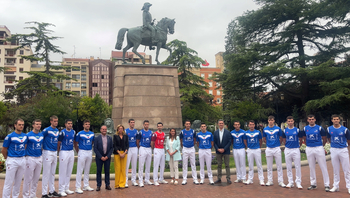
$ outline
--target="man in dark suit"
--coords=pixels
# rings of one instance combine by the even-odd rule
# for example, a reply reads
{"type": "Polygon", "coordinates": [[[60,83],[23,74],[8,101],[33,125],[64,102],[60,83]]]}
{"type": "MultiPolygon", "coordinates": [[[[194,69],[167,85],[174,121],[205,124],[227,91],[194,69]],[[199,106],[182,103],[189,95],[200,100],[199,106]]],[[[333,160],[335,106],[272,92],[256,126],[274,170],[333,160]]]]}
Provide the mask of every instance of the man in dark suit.
{"type": "Polygon", "coordinates": [[[97,168],[97,174],[96,172],[97,178],[97,187],[96,191],[100,191],[101,185],[102,183],[101,178],[102,168],[104,164],[105,178],[106,189],[111,191],[110,182],[110,168],[111,156],[113,152],[113,142],[111,137],[107,135],[107,126],[103,125],[100,129],[101,135],[96,138],[95,137],[94,147],[95,157],[97,168]]]}
{"type": "Polygon", "coordinates": [[[216,156],[218,164],[218,169],[217,167],[218,175],[218,180],[214,182],[217,183],[221,183],[222,171],[222,158],[224,158],[226,173],[227,183],[230,184],[232,183],[230,177],[230,168],[229,164],[230,160],[230,156],[231,136],[230,131],[224,129],[224,122],[221,118],[218,122],[219,129],[214,132],[214,146],[216,150],[216,156]]]}

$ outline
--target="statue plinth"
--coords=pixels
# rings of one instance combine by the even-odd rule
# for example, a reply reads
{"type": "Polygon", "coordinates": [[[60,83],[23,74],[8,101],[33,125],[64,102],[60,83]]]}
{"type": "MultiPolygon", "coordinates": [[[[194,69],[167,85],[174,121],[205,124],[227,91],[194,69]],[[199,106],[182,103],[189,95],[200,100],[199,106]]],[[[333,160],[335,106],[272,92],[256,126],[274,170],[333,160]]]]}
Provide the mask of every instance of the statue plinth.
{"type": "Polygon", "coordinates": [[[164,128],[182,128],[182,123],[181,106],[179,93],[178,72],[177,67],[164,65],[149,65],[124,64],[115,66],[113,101],[112,119],[113,119],[115,127],[119,124],[123,124],[127,129],[128,125],[128,120],[131,118],[135,119],[135,128],[139,129],[143,128],[143,120],[150,120],[150,129],[157,129],[156,125],[159,121],[163,123],[164,128]]]}

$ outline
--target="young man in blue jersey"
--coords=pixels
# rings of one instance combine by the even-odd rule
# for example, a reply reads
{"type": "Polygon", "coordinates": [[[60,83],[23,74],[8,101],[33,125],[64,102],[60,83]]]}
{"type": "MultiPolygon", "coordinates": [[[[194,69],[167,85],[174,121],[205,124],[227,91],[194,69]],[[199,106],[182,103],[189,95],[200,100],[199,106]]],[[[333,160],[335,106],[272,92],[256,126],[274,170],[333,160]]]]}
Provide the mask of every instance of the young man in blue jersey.
{"type": "Polygon", "coordinates": [[[349,195],[350,193],[350,170],[348,146],[350,142],[350,133],[348,129],[340,124],[340,115],[332,115],[332,119],[333,125],[327,128],[327,138],[331,145],[331,150],[330,148],[331,156],[331,162],[332,160],[334,178],[333,187],[329,192],[335,192],[339,191],[340,173],[339,175],[340,169],[340,163],[342,166],[346,183],[346,187],[348,190],[349,195]]]}
{"type": "Polygon", "coordinates": [[[292,116],[288,116],[287,119],[287,128],[284,129],[282,136],[285,147],[284,154],[285,152],[285,160],[287,169],[288,183],[285,187],[290,188],[294,187],[293,177],[292,166],[292,162],[294,162],[296,175],[296,179],[295,182],[298,189],[302,189],[301,182],[301,164],[300,147],[303,141],[302,138],[302,133],[300,133],[299,129],[294,126],[294,119],[292,116]]]}
{"type": "Polygon", "coordinates": [[[195,160],[195,150],[194,145],[196,141],[196,133],[193,129],[189,128],[191,127],[191,123],[188,119],[185,122],[185,129],[183,129],[180,133],[180,137],[181,147],[183,147],[182,151],[183,159],[183,178],[182,185],[186,185],[187,183],[187,177],[188,159],[190,159],[191,168],[192,172],[193,181],[197,186],[199,183],[197,177],[196,167],[195,160]]]}
{"type": "Polygon", "coordinates": [[[268,126],[264,128],[263,133],[263,140],[266,144],[266,150],[265,150],[267,165],[267,173],[268,181],[265,186],[269,186],[273,185],[273,173],[272,169],[273,165],[273,159],[275,159],[276,164],[277,168],[278,178],[278,182],[279,186],[283,187],[283,188],[287,186],[283,183],[283,179],[282,158],[281,151],[280,147],[282,139],[282,129],[277,126],[275,126],[275,120],[274,116],[269,116],[268,119],[268,126]]]}
{"type": "Polygon", "coordinates": [[[129,119],[128,124],[129,122],[129,129],[128,127],[125,131],[128,136],[129,144],[129,148],[127,157],[126,172],[126,179],[125,188],[128,188],[128,174],[130,163],[131,161],[131,167],[132,171],[131,180],[133,186],[138,186],[136,179],[137,160],[138,154],[138,148],[136,143],[138,131],[134,128],[135,124],[135,120],[133,119],[129,119]]]}
{"type": "Polygon", "coordinates": [[[42,198],[53,197],[61,197],[61,195],[56,192],[55,189],[54,183],[55,179],[55,175],[57,163],[57,146],[59,134],[59,130],[57,129],[58,121],[58,117],[54,115],[50,117],[50,123],[51,125],[43,130],[42,133],[44,138],[43,145],[43,160],[42,183],[42,198]]]}
{"type": "Polygon", "coordinates": [[[86,191],[94,191],[94,189],[89,186],[89,176],[92,159],[92,149],[95,135],[94,134],[90,129],[90,121],[88,120],[84,120],[83,125],[84,130],[79,132],[75,137],[75,139],[74,146],[78,154],[77,170],[76,179],[76,188],[75,192],[79,194],[83,194],[83,190],[86,191]],[[84,186],[82,191],[81,189],[81,181],[83,170],[84,172],[84,186]]]}
{"type": "Polygon", "coordinates": [[[152,136],[152,132],[149,128],[149,122],[148,120],[144,120],[143,125],[144,129],[140,130],[137,136],[137,146],[139,149],[139,170],[138,174],[139,178],[139,185],[140,187],[144,187],[144,182],[148,185],[153,185],[153,184],[150,180],[150,171],[152,156],[151,142],[152,136]],[[145,164],[145,181],[143,181],[143,170],[145,164]]]}
{"type": "Polygon", "coordinates": [[[246,181],[246,159],[245,155],[246,155],[245,149],[246,145],[245,146],[244,141],[245,131],[240,128],[240,122],[238,121],[234,121],[234,125],[233,125],[235,129],[231,131],[232,140],[233,148],[233,155],[236,167],[236,173],[237,179],[233,182],[238,183],[242,182],[245,183],[246,181]]]}
{"type": "Polygon", "coordinates": [[[72,129],[73,125],[73,123],[71,119],[66,119],[65,122],[65,129],[63,129],[60,133],[57,146],[57,149],[59,153],[59,194],[62,196],[66,196],[69,194],[74,194],[74,191],[70,191],[69,189],[70,179],[71,176],[74,163],[74,149],[73,151],[74,143],[75,131],[72,129]]]}
{"type": "Polygon", "coordinates": [[[198,154],[199,152],[200,172],[200,184],[204,184],[205,173],[204,170],[205,165],[206,165],[208,174],[209,182],[210,185],[214,185],[213,177],[211,168],[212,156],[211,150],[214,144],[214,138],[212,133],[207,131],[207,127],[205,123],[201,123],[200,127],[201,131],[197,134],[196,141],[197,139],[197,145],[199,149],[198,154]]]}
{"type": "Polygon", "coordinates": [[[246,144],[247,150],[247,154],[249,169],[248,179],[245,184],[249,185],[253,183],[254,173],[254,159],[257,166],[258,172],[259,182],[261,186],[264,186],[264,180],[262,164],[261,159],[261,152],[262,136],[260,132],[261,131],[256,130],[255,127],[255,122],[251,119],[248,123],[248,125],[249,129],[245,132],[244,141],[245,146],[246,144]]]}
{"type": "Polygon", "coordinates": [[[20,188],[23,176],[25,169],[26,162],[25,157],[25,149],[27,142],[27,138],[26,134],[22,132],[24,127],[24,121],[21,119],[17,119],[14,124],[15,131],[5,137],[3,144],[2,153],[6,161],[6,174],[3,191],[3,198],[11,198],[11,190],[12,192],[12,198],[18,198],[19,196],[20,188]]]}
{"type": "Polygon", "coordinates": [[[37,119],[35,120],[34,120],[32,124],[33,130],[28,133],[27,136],[28,142],[27,140],[26,155],[26,163],[24,175],[23,190],[23,197],[25,198],[29,198],[36,197],[37,186],[39,180],[42,167],[42,152],[43,136],[41,132],[40,134],[41,124],[41,120],[37,119]]]}
{"type": "Polygon", "coordinates": [[[326,192],[330,191],[329,182],[330,184],[329,178],[326,161],[324,146],[327,141],[326,133],[324,129],[320,126],[316,124],[316,120],[314,115],[308,115],[307,118],[309,125],[304,127],[303,136],[304,141],[306,144],[306,153],[309,164],[310,172],[310,180],[311,186],[307,190],[312,190],[317,188],[316,178],[316,174],[315,170],[316,162],[317,161],[321,169],[326,192]]]}

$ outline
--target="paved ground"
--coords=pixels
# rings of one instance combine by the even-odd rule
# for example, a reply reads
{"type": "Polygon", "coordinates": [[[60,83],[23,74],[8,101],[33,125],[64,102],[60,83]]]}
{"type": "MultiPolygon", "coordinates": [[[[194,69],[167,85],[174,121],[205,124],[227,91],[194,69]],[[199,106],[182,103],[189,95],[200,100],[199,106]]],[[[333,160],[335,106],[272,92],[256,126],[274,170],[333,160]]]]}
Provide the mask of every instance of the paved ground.
{"type": "MultiPolygon", "coordinates": [[[[287,189],[282,188],[277,185],[277,174],[274,170],[274,186],[267,187],[258,185],[257,173],[255,173],[254,179],[254,183],[250,185],[236,184],[226,185],[225,180],[227,179],[223,178],[223,184],[212,186],[208,185],[208,179],[205,180],[206,183],[202,185],[196,185],[192,184],[192,179],[188,179],[188,184],[184,186],[178,185],[164,184],[158,187],[152,186],[146,186],[143,188],[130,186],[129,188],[123,189],[113,189],[109,192],[103,188],[100,192],[95,191],[91,192],[84,192],[84,194],[79,195],[75,194],[67,197],[95,198],[99,198],[123,196],[128,197],[208,197],[250,197],[250,198],[259,196],[264,198],[273,197],[312,197],[316,197],[318,198],[336,196],[337,198],[342,197],[348,197],[350,196],[347,192],[343,173],[341,173],[340,192],[332,193],[325,193],[324,188],[321,171],[317,165],[317,181],[318,189],[311,191],[307,190],[309,183],[309,166],[302,166],[302,182],[303,190],[298,190],[297,188],[287,189]]],[[[328,169],[332,187],[333,177],[331,161],[327,161],[328,169]]],[[[39,181],[39,188],[36,195],[41,198],[41,181],[39,181]]],[[[90,181],[90,186],[96,189],[96,181],[90,181]]],[[[4,184],[4,180],[0,180],[1,191],[0,196],[2,196],[2,188],[4,184]]],[[[72,181],[70,190],[74,190],[75,181],[72,181]]],[[[286,170],[284,170],[284,180],[287,185],[286,170]]],[[[232,174],[231,179],[235,180],[236,176],[232,174]]],[[[55,182],[56,190],[58,187],[58,181],[55,182]]],[[[111,186],[114,187],[114,179],[111,183],[111,186]]],[[[266,172],[264,172],[265,180],[266,183],[266,172]]],[[[129,181],[129,185],[131,185],[130,180],[129,181]]]]}

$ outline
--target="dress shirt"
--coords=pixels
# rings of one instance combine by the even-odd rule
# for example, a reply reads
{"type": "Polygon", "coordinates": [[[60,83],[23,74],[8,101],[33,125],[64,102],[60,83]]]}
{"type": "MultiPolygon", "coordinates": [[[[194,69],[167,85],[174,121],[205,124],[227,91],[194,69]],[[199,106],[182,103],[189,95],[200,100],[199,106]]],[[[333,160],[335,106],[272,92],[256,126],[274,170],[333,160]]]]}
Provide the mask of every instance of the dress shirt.
{"type": "Polygon", "coordinates": [[[102,136],[103,147],[103,151],[105,155],[107,151],[107,135],[102,135],[101,138],[102,136]]]}

